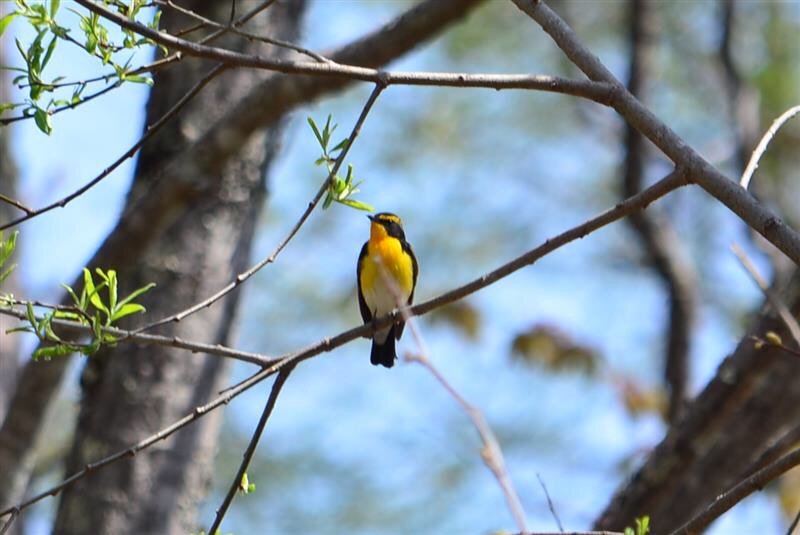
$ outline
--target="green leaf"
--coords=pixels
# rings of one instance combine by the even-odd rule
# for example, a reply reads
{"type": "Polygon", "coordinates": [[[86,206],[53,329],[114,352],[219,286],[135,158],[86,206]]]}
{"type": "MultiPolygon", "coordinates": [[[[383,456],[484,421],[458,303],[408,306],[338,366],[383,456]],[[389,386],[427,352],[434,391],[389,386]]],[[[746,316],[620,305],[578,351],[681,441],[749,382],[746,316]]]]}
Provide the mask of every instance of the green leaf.
{"type": "Polygon", "coordinates": [[[74,312],[61,310],[57,310],[53,316],[58,319],[63,319],[75,321],[80,321],[83,317],[74,312]]]}
{"type": "Polygon", "coordinates": [[[372,212],[376,209],[370,205],[356,200],[350,199],[343,199],[338,202],[346,205],[356,209],[361,210],[368,212],[372,212]]]}
{"type": "Polygon", "coordinates": [[[1,18],[0,19],[0,38],[3,33],[8,26],[19,13],[13,12],[1,18]]]}
{"type": "Polygon", "coordinates": [[[81,302],[77,296],[72,288],[68,285],[62,283],[61,285],[68,293],[72,298],[77,308],[82,308],[81,303],[81,302]]]}
{"type": "Polygon", "coordinates": [[[150,283],[134,291],[126,297],[119,303],[119,308],[129,303],[134,299],[139,296],[147,292],[157,285],[154,283],[150,283]]]}
{"type": "Polygon", "coordinates": [[[17,266],[16,264],[12,264],[0,274],[0,286],[7,279],[16,267],[17,266]]]}
{"type": "Polygon", "coordinates": [[[50,18],[55,18],[56,15],[60,6],[60,0],[49,0],[51,1],[50,6],[50,18]]]}
{"type": "Polygon", "coordinates": [[[326,197],[323,203],[323,210],[328,209],[331,204],[333,200],[333,196],[329,192],[326,196],[326,197]]]}
{"type": "Polygon", "coordinates": [[[46,360],[50,360],[54,358],[62,357],[73,353],[75,349],[68,345],[56,345],[52,346],[39,348],[34,351],[32,358],[36,361],[41,359],[46,360]]]}
{"type": "Polygon", "coordinates": [[[42,59],[41,70],[45,68],[51,57],[56,45],[58,38],[57,36],[53,36],[53,37],[49,44],[43,60],[42,59]]]}
{"type": "Polygon", "coordinates": [[[343,149],[347,146],[349,142],[349,138],[346,138],[341,141],[332,149],[331,148],[331,152],[335,152],[343,149]]]}
{"type": "Polygon", "coordinates": [[[323,145],[322,137],[319,131],[317,126],[312,117],[309,116],[307,120],[312,130],[320,145],[324,148],[324,143],[323,145]]]}
{"type": "Polygon", "coordinates": [[[13,231],[7,240],[2,240],[3,234],[0,230],[0,266],[4,265],[4,263],[8,260],[15,249],[16,245],[16,241],[18,236],[18,231],[13,231]]]}
{"type": "Polygon", "coordinates": [[[34,114],[34,119],[35,123],[40,130],[45,134],[50,135],[52,131],[52,125],[50,116],[48,112],[41,108],[36,108],[36,112],[34,114]]]}
{"type": "Polygon", "coordinates": [[[84,268],[84,283],[88,296],[89,300],[97,309],[106,313],[107,314],[109,313],[108,309],[98,294],[101,288],[107,284],[104,281],[100,286],[95,286],[91,273],[87,268],[84,268]]]}
{"type": "Polygon", "coordinates": [[[129,303],[119,307],[114,313],[111,318],[111,322],[116,321],[128,315],[132,314],[146,311],[145,307],[139,304],[135,303],[129,303]]]}
{"type": "Polygon", "coordinates": [[[36,319],[32,303],[28,302],[26,305],[26,317],[34,329],[38,329],[38,323],[36,319]]]}
{"type": "Polygon", "coordinates": [[[135,83],[142,83],[147,85],[151,87],[153,86],[153,80],[147,77],[135,75],[124,76],[124,80],[135,83]]]}

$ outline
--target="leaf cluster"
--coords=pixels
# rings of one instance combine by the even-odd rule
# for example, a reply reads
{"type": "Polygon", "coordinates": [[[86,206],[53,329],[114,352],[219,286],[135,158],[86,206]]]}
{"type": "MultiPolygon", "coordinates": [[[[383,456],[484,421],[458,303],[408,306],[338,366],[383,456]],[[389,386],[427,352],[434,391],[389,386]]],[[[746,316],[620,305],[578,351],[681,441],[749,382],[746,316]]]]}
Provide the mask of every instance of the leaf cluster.
{"type": "Polygon", "coordinates": [[[26,318],[29,325],[12,329],[8,332],[29,332],[35,334],[40,341],[52,344],[37,349],[33,355],[34,360],[43,359],[47,360],[77,352],[87,355],[93,354],[104,345],[114,346],[117,339],[104,330],[109,327],[113,327],[117,321],[129,315],[144,312],[146,308],[133,301],[156,285],[151,283],[135,290],[121,300],[118,295],[118,280],[115,270],[111,269],[105,271],[97,267],[95,273],[99,279],[96,283],[90,269],[83,268],[84,285],[79,295],[69,285],[62,285],[74,301],[71,307],[58,307],[40,316],[35,315],[33,302],[26,302],[26,318]],[[57,319],[70,320],[89,327],[92,335],[89,342],[81,343],[65,340],[55,333],[52,322],[57,319]]]}
{"type": "MultiPolygon", "coordinates": [[[[32,117],[40,130],[49,135],[52,131],[51,115],[57,110],[74,107],[88,99],[83,94],[89,82],[85,81],[64,82],[65,76],[60,75],[48,80],[43,73],[51,59],[59,41],[65,41],[80,47],[90,55],[100,59],[103,65],[110,65],[115,71],[91,81],[103,81],[110,85],[107,89],[120,86],[125,82],[152,84],[151,78],[131,73],[132,54],[123,62],[117,61],[114,56],[118,52],[156,45],[151,39],[137,37],[131,30],[123,29],[125,37],[122,44],[113,44],[98,14],[85,15],[73,9],[68,9],[79,17],[79,26],[84,38],[79,40],[71,35],[71,30],[57,22],[61,0],[30,2],[26,0],[15,0],[16,7],[14,11],[0,19],[0,37],[15,18],[24,18],[36,33],[36,37],[26,46],[17,38],[15,42],[25,67],[0,66],[0,68],[22,73],[13,80],[14,85],[29,89],[28,98],[21,102],[0,102],[0,114],[7,110],[22,108],[22,117],[32,117]],[[52,97],[45,103],[42,97],[46,94],[54,94],[59,88],[73,87],[71,96],[52,97]]],[[[144,0],[131,0],[129,4],[109,2],[128,17],[134,18],[142,8],[151,5],[144,0]]],[[[152,21],[146,25],[154,29],[158,29],[161,12],[157,10],[152,21]]]]}
{"type": "Polygon", "coordinates": [[[338,125],[331,126],[332,116],[328,115],[325,126],[320,130],[313,118],[309,117],[308,122],[322,150],[321,156],[315,161],[315,165],[319,166],[324,164],[327,168],[329,177],[328,188],[323,204],[323,209],[327,209],[334,201],[356,209],[370,212],[374,211],[374,207],[351,197],[360,191],[359,187],[363,181],[355,182],[352,164],[348,164],[346,176],[343,178],[334,172],[335,163],[350,142],[346,137],[330,149],[331,137],[338,125]]]}

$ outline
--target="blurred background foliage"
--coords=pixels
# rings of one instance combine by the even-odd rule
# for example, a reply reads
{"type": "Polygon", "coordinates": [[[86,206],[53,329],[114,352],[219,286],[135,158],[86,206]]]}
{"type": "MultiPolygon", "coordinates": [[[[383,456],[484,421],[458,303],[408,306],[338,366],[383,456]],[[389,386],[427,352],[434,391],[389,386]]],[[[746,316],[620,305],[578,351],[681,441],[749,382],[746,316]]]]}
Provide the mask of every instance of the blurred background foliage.
{"type": "MultiPolygon", "coordinates": [[[[479,293],[418,320],[435,363],[468,400],[482,409],[497,433],[533,529],[556,529],[536,475],[542,475],[567,530],[586,528],[630,470],[663,435],[664,397],[661,374],[667,297],[628,226],[618,223],[571,245],[479,293]]],[[[420,263],[419,302],[476,277],[617,202],[621,193],[622,123],[611,111],[573,98],[536,92],[391,87],[378,101],[349,157],[363,183],[359,199],[401,216],[420,263]]],[[[237,500],[224,525],[224,533],[486,533],[514,526],[497,485],[479,458],[479,439],[455,404],[421,367],[403,363],[389,372],[367,365],[368,343],[365,339],[301,365],[289,380],[248,474],[258,490],[237,500]]],[[[355,260],[369,228],[361,212],[336,206],[316,213],[279,260],[248,283],[241,313],[240,348],[274,355],[359,324],[355,293],[355,260]]],[[[656,78],[647,81],[647,104],[691,145],[733,177],[740,173],[719,53],[720,2],[657,2],[656,78]]],[[[655,204],[673,221],[701,279],[700,315],[692,346],[691,389],[696,394],[743,333],[761,298],[728,250],[731,241],[742,242],[767,270],[741,222],[698,189],[684,189],[655,204]]],[[[490,0],[461,24],[391,68],[395,69],[579,75],[545,34],[509,2],[490,0]]],[[[761,132],[800,96],[800,2],[737,2],[732,49],[741,77],[757,93],[761,132]]],[[[343,135],[351,127],[370,88],[360,86],[295,114],[283,152],[269,179],[270,194],[253,260],[263,258],[299,215],[323,178],[313,163],[319,152],[305,117],[333,115],[343,135]]],[[[621,80],[627,76],[627,1],[558,0],[550,3],[621,80]]],[[[351,39],[409,6],[409,1],[312,2],[305,28],[305,46],[324,51],[351,39]]],[[[776,136],[753,181],[759,195],[798,228],[800,221],[800,120],[776,136]]],[[[220,443],[215,481],[200,524],[206,523],[221,500],[264,403],[267,385],[231,403],[220,443]]],[[[134,138],[119,135],[117,147],[106,152],[72,145],[54,153],[46,173],[28,163],[43,139],[21,127],[14,143],[26,190],[39,202],[31,186],[64,174],[58,186],[68,190],[87,178],[71,172],[70,158],[86,157],[99,169],[134,138]]],[[[772,492],[748,499],[714,526],[714,533],[779,529],[796,510],[800,484],[788,476],[772,492]]],[[[32,297],[51,297],[58,282],[72,278],[73,264],[34,271],[27,283],[32,297]]],[[[35,234],[49,232],[45,220],[27,236],[26,263],[45,263],[49,252],[34,250],[35,234]]],[[[116,189],[100,189],[86,201],[118,206],[126,185],[120,177],[116,189]]],[[[654,148],[647,166],[647,182],[655,181],[670,169],[654,148]]],[[[71,113],[88,121],[109,110],[107,101],[71,113]]],[[[50,461],[35,486],[43,487],[58,478],[58,463],[50,461]]],[[[104,228],[88,213],[72,210],[71,224],[104,228]]],[[[75,388],[66,388],[59,421],[70,419],[75,388]]],[[[29,528],[42,531],[53,505],[44,503],[29,528]]],[[[74,234],[63,247],[94,248],[91,238],[74,234]]],[[[142,109],[128,104],[113,113],[140,122],[142,109]]],[[[408,335],[399,345],[399,353],[417,349],[408,335]]],[[[56,425],[49,447],[66,440],[56,425]]],[[[242,365],[235,379],[251,373],[242,365]]]]}

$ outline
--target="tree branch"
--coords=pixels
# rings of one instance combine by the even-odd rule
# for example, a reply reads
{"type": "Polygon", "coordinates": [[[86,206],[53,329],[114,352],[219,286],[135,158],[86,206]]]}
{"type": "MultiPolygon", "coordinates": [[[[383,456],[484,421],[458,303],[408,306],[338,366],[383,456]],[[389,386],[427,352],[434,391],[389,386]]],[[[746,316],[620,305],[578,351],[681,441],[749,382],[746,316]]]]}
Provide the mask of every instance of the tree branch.
{"type": "Polygon", "coordinates": [[[686,169],[689,180],[697,184],[731,210],[796,263],[800,265],[800,235],[774,214],[765,208],[736,183],[726,177],[705,160],[664,123],[630,94],[594,54],[583,45],[569,26],[541,0],[512,0],[519,8],[537,22],[551,37],[573,63],[587,75],[591,80],[611,84],[614,88],[611,106],[635,128],[653,142],[675,165],[686,169]]]}
{"type": "Polygon", "coordinates": [[[671,535],[696,535],[701,533],[715,520],[749,495],[764,488],[769,482],[800,464],[800,449],[797,449],[775,461],[738,484],[720,496],[701,513],[679,528],[671,533],[671,535]]]}
{"type": "MultiPolygon", "coordinates": [[[[17,509],[22,510],[50,495],[55,495],[73,482],[85,476],[91,471],[136,453],[169,436],[210,411],[229,402],[240,394],[276,372],[288,366],[295,366],[302,361],[332,350],[353,340],[370,335],[377,330],[403,319],[402,314],[398,310],[376,319],[371,322],[322,340],[305,348],[274,359],[272,364],[243,381],[208,403],[198,407],[190,414],[166,428],[144,439],[136,444],[89,465],[57,485],[16,505],[0,510],[0,517],[11,513],[17,509]]],[[[676,171],[635,196],[625,200],[600,215],[546,241],[537,247],[492,271],[460,287],[432,299],[409,308],[407,313],[415,316],[424,314],[453,302],[490,285],[565,245],[647,206],[652,202],[686,183],[681,173],[676,171]]]]}
{"type": "Polygon", "coordinates": [[[800,104],[788,109],[775,120],[761,139],[756,148],[753,152],[740,180],[740,185],[745,189],[747,189],[753,175],[758,167],[759,163],[769,144],[780,128],[789,120],[800,112],[800,104]]]}
{"type": "MultiPolygon", "coordinates": [[[[201,353],[230,358],[264,367],[275,363],[275,359],[256,353],[237,350],[217,344],[210,344],[185,340],[178,337],[173,337],[147,334],[110,327],[104,327],[101,332],[111,335],[117,339],[115,343],[130,342],[146,345],[158,345],[174,347],[187,350],[193,353],[201,353]]],[[[53,319],[52,324],[64,329],[69,333],[74,333],[79,336],[92,335],[92,327],[74,321],[59,319],[53,319]]],[[[0,307],[0,314],[17,318],[24,321],[28,318],[25,312],[8,308],[0,307]]]]}
{"type": "Polygon", "coordinates": [[[362,126],[378,97],[386,86],[377,82],[371,94],[365,103],[359,116],[348,138],[348,142],[343,148],[333,165],[328,175],[304,211],[287,234],[267,257],[245,271],[237,275],[235,279],[223,288],[211,296],[196,304],[175,314],[147,324],[139,328],[134,332],[139,333],[172,322],[178,322],[186,317],[215,303],[243,283],[268,264],[272,263],[298,232],[318,204],[322,197],[328,189],[332,179],[338,172],[355,140],[360,133],[362,126]]]}
{"type": "Polygon", "coordinates": [[[212,534],[216,533],[238,490],[245,475],[267,422],[274,408],[275,404],[283,386],[295,367],[290,365],[281,369],[278,374],[273,385],[268,399],[256,428],[244,453],[242,462],[223,502],[216,512],[215,518],[207,533],[212,534]]]}

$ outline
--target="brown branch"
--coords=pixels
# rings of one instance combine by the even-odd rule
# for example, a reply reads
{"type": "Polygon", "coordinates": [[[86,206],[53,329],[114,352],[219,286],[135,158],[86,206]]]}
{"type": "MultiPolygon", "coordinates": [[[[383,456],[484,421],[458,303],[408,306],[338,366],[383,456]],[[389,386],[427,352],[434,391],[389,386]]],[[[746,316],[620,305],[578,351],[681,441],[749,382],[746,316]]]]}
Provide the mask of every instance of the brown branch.
{"type": "Polygon", "coordinates": [[[215,518],[207,533],[212,534],[216,533],[220,527],[223,519],[239,489],[254,454],[259,441],[268,420],[274,408],[275,404],[283,386],[295,367],[291,365],[285,367],[280,370],[274,382],[268,399],[256,428],[246,449],[243,455],[243,459],[226,496],[221,505],[216,512],[215,518]]]}
{"type": "MultiPolygon", "coordinates": [[[[417,328],[416,323],[409,313],[407,305],[397,284],[379,258],[375,258],[384,283],[393,295],[397,309],[408,327],[419,351],[413,354],[408,352],[405,357],[408,362],[416,362],[426,368],[436,380],[463,410],[474,426],[483,444],[480,454],[481,458],[497,480],[508,506],[517,526],[523,534],[528,533],[526,514],[506,468],[503,453],[495,434],[481,411],[465,399],[434,365],[429,357],[429,352],[420,332],[417,328]]],[[[389,336],[393,336],[393,332],[389,331],[389,336]]]]}
{"type": "MultiPolygon", "coordinates": [[[[669,314],[666,327],[667,337],[663,360],[665,380],[669,391],[668,419],[671,423],[677,420],[686,402],[688,378],[688,361],[691,337],[696,311],[696,276],[671,224],[663,215],[656,212],[639,212],[631,216],[628,220],[640,239],[650,263],[666,287],[669,297],[669,314]]],[[[627,88],[632,95],[643,101],[645,87],[652,74],[653,55],[655,51],[655,4],[648,1],[630,0],[629,73],[627,88]]],[[[628,122],[625,126],[625,152],[623,182],[624,197],[631,196],[643,188],[647,156],[646,138],[628,122]]]]}
{"type": "Polygon", "coordinates": [[[614,89],[611,106],[634,127],[654,143],[676,166],[686,169],[688,180],[694,182],[736,214],[752,228],[763,236],[796,263],[800,265],[800,235],[773,213],[764,207],[736,183],[725,176],[704,159],[663,122],[631,95],[595,55],[582,44],[572,29],[541,0],[512,0],[519,8],[537,22],[562,50],[572,62],[592,80],[611,84],[614,89]]]}
{"type": "Polygon", "coordinates": [[[760,274],[757,269],[744,252],[738,245],[734,244],[730,247],[745,269],[764,294],[771,305],[791,334],[796,344],[800,349],[800,325],[782,299],[771,289],[766,281],[760,274]]]}
{"type": "Polygon", "coordinates": [[[313,198],[287,234],[267,257],[245,271],[237,275],[234,280],[213,295],[198,303],[186,309],[175,314],[147,324],[139,328],[134,332],[139,333],[172,322],[178,322],[188,316],[213,304],[232,291],[268,264],[273,263],[281,252],[295,236],[316,207],[327,190],[332,179],[338,172],[355,140],[359,135],[364,122],[381,92],[385,89],[385,85],[378,83],[365,103],[344,147],[335,161],[328,175],[313,198]]]}
{"type": "MultiPolygon", "coordinates": [[[[209,344],[184,340],[178,337],[172,337],[146,334],[110,327],[104,327],[100,331],[116,338],[115,343],[130,342],[146,345],[158,345],[174,347],[187,350],[193,353],[200,353],[235,359],[264,367],[275,363],[276,359],[265,356],[261,354],[237,350],[218,344],[209,344]]],[[[89,335],[93,334],[92,327],[75,321],[60,319],[53,319],[51,324],[62,328],[68,333],[73,333],[77,335],[89,335]]],[[[27,320],[27,314],[23,311],[0,307],[0,314],[17,318],[23,320],[27,320]]],[[[71,308],[58,306],[57,308],[63,310],[72,310],[71,308]]]]}
{"type": "Polygon", "coordinates": [[[343,64],[331,59],[327,62],[305,62],[268,58],[200,44],[185,40],[166,33],[156,31],[105,8],[90,0],[75,0],[87,9],[120,26],[168,47],[192,56],[215,60],[230,66],[264,69],[287,74],[302,74],[339,77],[388,85],[408,85],[454,87],[478,87],[496,89],[528,89],[554,92],[583,97],[607,105],[611,94],[609,85],[585,80],[573,80],[550,76],[513,74],[507,75],[423,72],[394,72],[343,64]]]}
{"type": "Polygon", "coordinates": [[[328,62],[328,59],[317,53],[290,42],[250,33],[239,29],[231,25],[223,25],[205,17],[191,10],[184,8],[170,0],[155,0],[156,4],[164,7],[168,7],[202,23],[204,27],[211,27],[220,30],[226,31],[245,38],[251,41],[257,41],[292,50],[309,57],[319,62],[328,62]]]}
{"type": "MultiPolygon", "coordinates": [[[[51,116],[67,110],[74,109],[99,97],[121,86],[121,81],[118,81],[106,87],[73,103],[73,102],[64,105],[46,112],[51,116]]],[[[32,119],[35,116],[31,114],[27,115],[22,115],[4,118],[0,118],[0,125],[5,126],[20,121],[32,119]]],[[[36,212],[34,209],[29,212],[36,212]]]]}
{"type": "MultiPolygon", "coordinates": [[[[9,514],[16,509],[22,510],[50,495],[55,495],[73,482],[85,476],[91,471],[136,453],[169,436],[201,416],[231,400],[277,371],[338,347],[358,338],[370,335],[373,331],[389,325],[402,319],[400,311],[394,311],[371,322],[322,340],[301,350],[278,358],[270,365],[219,396],[205,405],[197,407],[191,414],[134,445],[88,465],[82,470],[72,475],[57,485],[16,505],[0,510],[0,517],[9,514]]],[[[652,202],[686,183],[681,173],[676,171],[635,196],[625,200],[598,216],[546,241],[537,247],[492,271],[460,287],[432,299],[409,308],[407,313],[415,316],[424,314],[460,299],[485,287],[536,261],[544,256],[565,245],[647,206],[652,202]]]]}
{"type": "Polygon", "coordinates": [[[542,489],[545,495],[548,507],[549,510],[555,521],[560,533],[564,533],[563,525],[562,524],[553,502],[551,498],[546,485],[541,475],[537,471],[536,475],[542,489]]]}
{"type": "Polygon", "coordinates": [[[57,208],[63,207],[95,186],[108,176],[128,159],[133,157],[147,140],[153,136],[170,120],[180,112],[182,108],[210,82],[227,68],[223,65],[218,65],[213,68],[202,78],[171,108],[155,123],[147,127],[145,134],[114,162],[91,180],[68,195],[44,207],[30,211],[26,215],[1,225],[0,231],[12,227],[57,208]]]}
{"type": "Polygon", "coordinates": [[[32,213],[34,211],[20,202],[5,195],[0,194],[0,201],[15,207],[22,211],[28,214],[32,213]]]}
{"type": "Polygon", "coordinates": [[[786,455],[752,475],[721,495],[701,513],[679,528],[671,533],[671,535],[696,535],[705,530],[711,523],[738,503],[754,492],[763,489],[769,482],[800,464],[800,448],[786,455]]]}

